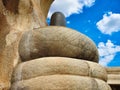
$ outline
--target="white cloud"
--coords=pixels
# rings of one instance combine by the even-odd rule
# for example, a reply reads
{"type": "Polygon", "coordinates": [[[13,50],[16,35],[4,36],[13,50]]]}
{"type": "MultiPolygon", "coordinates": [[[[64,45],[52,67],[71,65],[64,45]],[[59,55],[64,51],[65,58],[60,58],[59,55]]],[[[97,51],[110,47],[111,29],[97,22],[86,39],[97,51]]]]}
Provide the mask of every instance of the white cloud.
{"type": "Polygon", "coordinates": [[[116,32],[120,31],[120,14],[116,13],[108,12],[108,13],[103,15],[103,19],[97,22],[97,24],[96,24],[98,29],[99,29],[102,33],[111,35],[113,33],[111,32],[116,32]]]}
{"type": "Polygon", "coordinates": [[[100,59],[99,63],[104,66],[106,66],[113,60],[116,55],[116,53],[120,52],[120,46],[116,45],[115,45],[109,40],[108,39],[107,43],[101,42],[98,44],[98,50],[100,55],[100,59]]]}
{"type": "Polygon", "coordinates": [[[65,16],[68,17],[72,14],[77,14],[82,12],[84,6],[89,7],[90,7],[94,4],[95,0],[62,0],[64,1],[59,0],[55,0],[52,5],[48,14],[49,19],[50,18],[52,14],[53,13],[57,11],[59,11],[63,13],[64,13],[65,16]]]}
{"type": "Polygon", "coordinates": [[[72,22],[68,21],[67,20],[67,24],[70,24],[72,22]]]}
{"type": "Polygon", "coordinates": [[[94,4],[95,0],[78,0],[85,6],[90,7],[94,4]]]}

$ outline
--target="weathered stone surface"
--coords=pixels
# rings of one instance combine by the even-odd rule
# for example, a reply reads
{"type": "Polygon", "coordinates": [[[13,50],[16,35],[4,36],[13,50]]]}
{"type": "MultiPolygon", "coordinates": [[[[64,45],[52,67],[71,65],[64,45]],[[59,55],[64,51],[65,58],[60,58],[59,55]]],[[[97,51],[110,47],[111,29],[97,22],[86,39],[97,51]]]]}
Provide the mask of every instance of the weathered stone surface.
{"type": "Polygon", "coordinates": [[[88,61],[84,61],[80,59],[67,58],[59,57],[49,57],[47,58],[41,58],[30,61],[25,62],[18,65],[15,70],[13,74],[13,80],[12,80],[13,82],[17,81],[24,80],[37,77],[40,76],[53,75],[57,74],[74,75],[83,76],[87,77],[85,76],[91,77],[98,78],[106,81],[107,77],[107,74],[103,67],[99,65],[96,63],[91,62],[91,63],[88,61]],[[94,66],[96,67],[93,67],[94,66]]]}
{"type": "Polygon", "coordinates": [[[98,86],[98,90],[112,90],[110,86],[105,82],[104,82],[101,80],[96,79],[98,85],[96,86],[98,86]]]}
{"type": "Polygon", "coordinates": [[[120,83],[120,67],[115,67],[109,68],[111,67],[107,68],[106,68],[108,75],[108,81],[107,79],[108,84],[112,85],[116,85],[117,88],[117,84],[119,87],[120,83]]]}
{"type": "Polygon", "coordinates": [[[107,83],[111,86],[112,90],[120,90],[120,67],[107,67],[106,69],[108,74],[108,78],[107,83]]]}
{"type": "Polygon", "coordinates": [[[22,59],[24,61],[30,60],[42,57],[57,56],[65,57],[69,57],[81,59],[85,59],[86,60],[98,62],[98,51],[95,45],[92,40],[91,40],[86,36],[74,30],[68,28],[56,26],[49,26],[47,27],[41,28],[32,30],[25,33],[22,38],[20,42],[19,48],[19,52],[22,59]]]}
{"type": "Polygon", "coordinates": [[[90,68],[89,69],[89,75],[93,77],[99,78],[103,80],[107,81],[108,77],[107,79],[107,73],[106,69],[99,64],[98,64],[91,62],[87,62],[90,68]]]}
{"type": "Polygon", "coordinates": [[[11,76],[13,69],[16,65],[20,59],[19,57],[18,50],[19,40],[20,40],[22,35],[24,32],[25,31],[32,30],[32,29],[41,27],[46,26],[46,19],[47,12],[49,8],[49,7],[53,0],[18,0],[0,0],[0,90],[9,90],[7,89],[11,86],[10,85],[11,76]],[[42,7],[40,6],[44,6],[44,8],[42,7]]]}
{"type": "Polygon", "coordinates": [[[50,75],[48,76],[42,76],[34,78],[27,80],[20,81],[13,84],[11,90],[111,90],[109,86],[103,81],[87,77],[76,76],[72,75],[50,75]]]}
{"type": "Polygon", "coordinates": [[[120,67],[107,67],[106,69],[108,74],[120,74],[120,67]]]}
{"type": "Polygon", "coordinates": [[[107,80],[108,84],[115,85],[120,85],[120,74],[108,74],[108,82],[107,80]]]}

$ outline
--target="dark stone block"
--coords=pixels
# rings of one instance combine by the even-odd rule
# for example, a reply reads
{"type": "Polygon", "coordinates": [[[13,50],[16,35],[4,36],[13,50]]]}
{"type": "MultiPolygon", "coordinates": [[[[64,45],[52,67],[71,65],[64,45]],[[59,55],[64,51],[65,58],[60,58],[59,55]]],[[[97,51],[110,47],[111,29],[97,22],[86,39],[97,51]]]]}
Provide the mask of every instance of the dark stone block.
{"type": "Polygon", "coordinates": [[[60,12],[56,12],[52,15],[50,25],[61,26],[66,26],[66,22],[64,14],[60,12]]]}

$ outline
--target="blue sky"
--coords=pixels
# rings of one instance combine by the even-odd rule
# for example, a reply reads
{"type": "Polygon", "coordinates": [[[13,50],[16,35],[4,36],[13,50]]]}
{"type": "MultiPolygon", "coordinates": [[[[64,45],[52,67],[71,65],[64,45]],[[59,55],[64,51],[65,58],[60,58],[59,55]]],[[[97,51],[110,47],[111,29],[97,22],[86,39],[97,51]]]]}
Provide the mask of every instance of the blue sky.
{"type": "Polygon", "coordinates": [[[119,40],[120,34],[120,0],[65,0],[63,1],[59,0],[55,0],[50,9],[48,16],[48,18],[50,18],[52,13],[58,11],[59,11],[63,12],[66,18],[67,22],[67,27],[74,29],[86,35],[92,39],[95,42],[99,52],[100,56],[100,58],[99,63],[104,66],[113,67],[115,67],[120,66],[120,38],[119,40]]]}

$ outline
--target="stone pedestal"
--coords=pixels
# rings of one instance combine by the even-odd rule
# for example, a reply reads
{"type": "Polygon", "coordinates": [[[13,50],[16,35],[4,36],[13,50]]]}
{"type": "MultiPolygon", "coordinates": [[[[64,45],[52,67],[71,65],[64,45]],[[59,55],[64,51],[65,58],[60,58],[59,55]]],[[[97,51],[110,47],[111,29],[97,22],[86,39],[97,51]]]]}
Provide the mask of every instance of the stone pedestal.
{"type": "Polygon", "coordinates": [[[68,58],[62,57],[49,57],[45,58],[41,58],[30,61],[25,62],[18,65],[15,70],[13,74],[12,82],[13,84],[11,88],[11,90],[111,90],[111,89],[107,83],[106,84],[107,78],[107,74],[104,68],[98,64],[96,63],[91,62],[79,59],[68,58]]]}
{"type": "Polygon", "coordinates": [[[106,84],[107,78],[107,73],[105,69],[105,68],[96,63],[98,62],[98,52],[96,47],[93,41],[84,35],[74,30],[65,27],[51,26],[53,27],[48,26],[50,27],[46,27],[28,31],[24,33],[20,41],[19,46],[19,53],[23,62],[16,67],[13,74],[12,81],[12,85],[11,90],[111,90],[111,89],[107,83],[106,84]]]}
{"type": "Polygon", "coordinates": [[[46,21],[47,14],[50,6],[53,0],[0,0],[0,56],[0,90],[9,90],[10,87],[13,90],[112,90],[106,82],[107,80],[107,74],[104,68],[98,64],[97,65],[99,55],[96,47],[93,41],[86,36],[74,30],[67,28],[63,27],[47,26],[46,21]]]}

